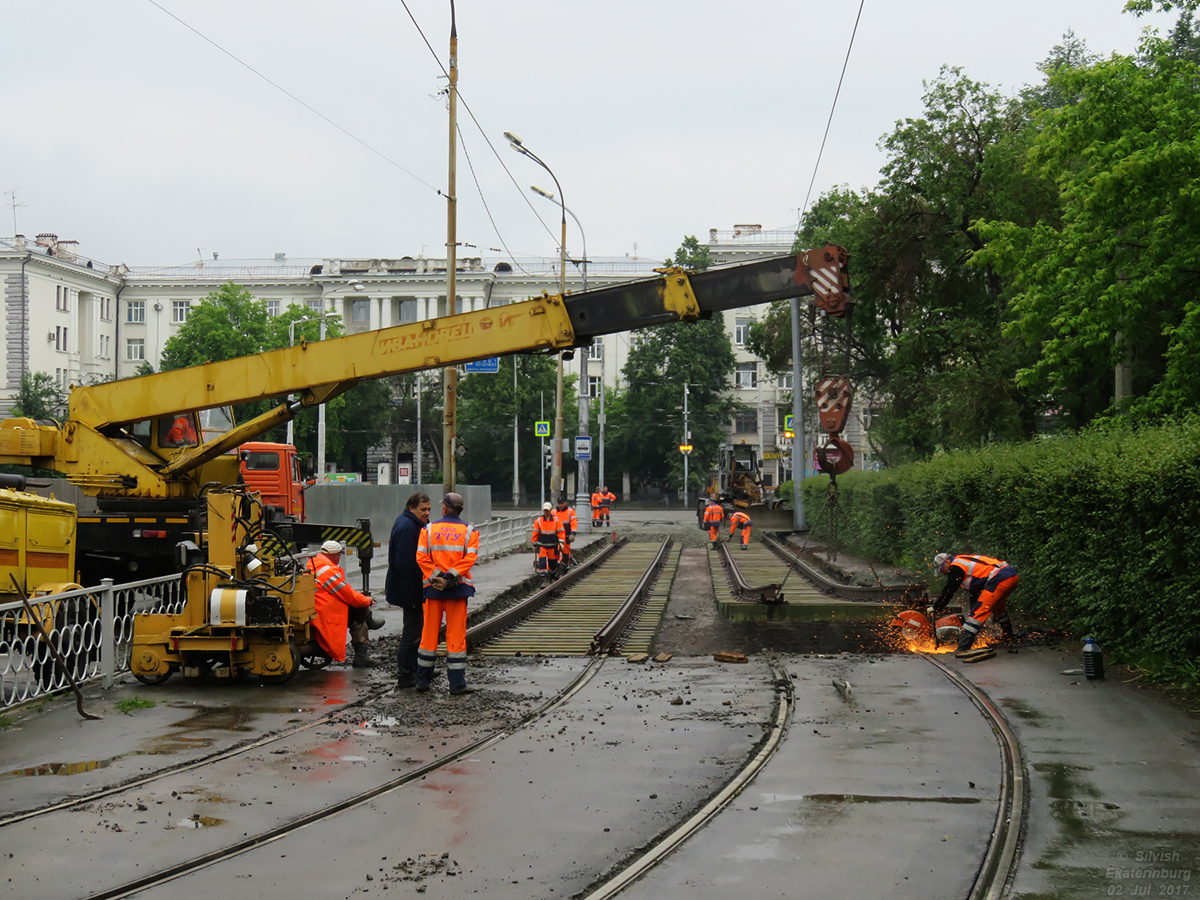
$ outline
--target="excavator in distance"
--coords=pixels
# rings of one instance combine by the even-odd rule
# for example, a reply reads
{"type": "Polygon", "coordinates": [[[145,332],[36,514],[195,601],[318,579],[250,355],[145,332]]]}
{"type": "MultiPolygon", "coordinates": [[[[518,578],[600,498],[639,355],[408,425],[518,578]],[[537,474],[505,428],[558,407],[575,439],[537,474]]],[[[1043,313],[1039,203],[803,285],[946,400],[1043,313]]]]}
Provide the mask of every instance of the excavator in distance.
{"type": "MultiPolygon", "coordinates": [[[[179,559],[188,575],[187,607],[174,624],[157,617],[148,631],[135,625],[134,675],[157,680],[177,668],[204,671],[203,653],[229,656],[230,666],[284,681],[300,661],[292,651],[311,590],[311,576],[275,562],[288,553],[277,539],[281,531],[255,494],[252,502],[216,499],[245,488],[236,449],[293,418],[300,410],[329,401],[362,381],[515,353],[554,352],[591,345],[596,337],[680,321],[697,321],[722,311],[798,296],[847,297],[846,251],[828,245],[801,253],[690,273],[679,266],[658,270],[660,277],[566,295],[544,295],[522,302],[289,347],[235,359],[71,389],[66,420],[57,426],[16,418],[0,421],[0,464],[17,464],[58,471],[96,500],[115,555],[126,552],[134,531],[156,533],[159,561],[179,559]],[[265,413],[241,425],[219,420],[219,411],[249,400],[285,398],[265,413]],[[172,517],[193,536],[193,549],[176,557],[177,548],[187,544],[158,523],[172,517]],[[269,585],[253,572],[264,566],[275,574],[269,585]],[[214,510],[227,523],[215,529],[210,518],[214,510]],[[270,624],[255,625],[250,609],[270,624]]],[[[95,553],[94,537],[85,537],[81,524],[77,557],[95,553]]]]}

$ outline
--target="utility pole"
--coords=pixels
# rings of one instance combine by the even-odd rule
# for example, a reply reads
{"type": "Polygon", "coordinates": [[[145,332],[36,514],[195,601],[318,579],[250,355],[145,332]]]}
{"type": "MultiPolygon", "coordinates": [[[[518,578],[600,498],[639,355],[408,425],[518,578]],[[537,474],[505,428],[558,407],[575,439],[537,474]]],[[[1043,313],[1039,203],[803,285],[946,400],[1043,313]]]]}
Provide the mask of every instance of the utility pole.
{"type": "Polygon", "coordinates": [[[514,369],[514,387],[513,391],[514,411],[513,442],[513,505],[516,509],[519,505],[519,404],[518,393],[517,356],[511,356],[514,369]]]}
{"type": "MultiPolygon", "coordinates": [[[[456,280],[456,124],[458,65],[458,44],[453,0],[451,0],[451,23],[449,69],[449,145],[447,207],[447,315],[457,313],[456,280]]],[[[446,493],[455,492],[457,479],[456,434],[456,406],[458,374],[456,365],[443,368],[443,486],[446,493]]]]}
{"type": "MultiPolygon", "coordinates": [[[[686,382],[683,386],[684,403],[683,408],[683,436],[682,445],[690,445],[689,414],[688,404],[689,392],[689,386],[686,382]]],[[[685,509],[689,507],[689,453],[684,450],[683,470],[684,474],[683,481],[683,505],[685,509]]]]}
{"type": "Polygon", "coordinates": [[[803,415],[801,369],[801,354],[799,297],[791,297],[790,304],[792,339],[793,379],[793,402],[792,406],[794,435],[792,450],[793,488],[793,528],[798,531],[807,531],[806,516],[803,501],[802,486],[806,468],[805,462],[806,436],[803,415]]]}

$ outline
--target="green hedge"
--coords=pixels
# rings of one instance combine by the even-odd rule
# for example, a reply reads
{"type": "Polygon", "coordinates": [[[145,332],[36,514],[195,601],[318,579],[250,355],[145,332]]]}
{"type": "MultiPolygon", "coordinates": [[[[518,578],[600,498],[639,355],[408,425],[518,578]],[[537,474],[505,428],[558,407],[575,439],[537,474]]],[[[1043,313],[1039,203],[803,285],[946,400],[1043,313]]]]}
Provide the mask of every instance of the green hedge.
{"type": "Polygon", "coordinates": [[[1200,642],[1200,421],[1155,428],[1109,427],[1077,435],[943,455],[926,462],[880,472],[850,473],[839,477],[836,507],[828,503],[828,478],[807,479],[802,488],[812,535],[853,554],[929,572],[936,552],[979,552],[1005,559],[1016,567],[1022,581],[1011,602],[1017,615],[1080,635],[1093,635],[1120,660],[1165,660],[1195,672],[1200,642]]]}

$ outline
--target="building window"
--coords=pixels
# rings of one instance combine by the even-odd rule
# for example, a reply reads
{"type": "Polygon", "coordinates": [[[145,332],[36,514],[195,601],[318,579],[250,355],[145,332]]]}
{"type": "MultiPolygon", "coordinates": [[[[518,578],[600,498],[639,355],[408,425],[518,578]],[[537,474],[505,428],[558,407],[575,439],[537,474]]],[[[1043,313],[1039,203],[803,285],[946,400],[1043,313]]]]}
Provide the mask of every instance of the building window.
{"type": "Polygon", "coordinates": [[[746,317],[735,317],[734,343],[739,348],[743,348],[749,336],[749,332],[753,319],[746,317]]]}
{"type": "Polygon", "coordinates": [[[778,388],[781,390],[791,390],[793,386],[793,372],[789,371],[778,376],[778,388]]]}
{"type": "Polygon", "coordinates": [[[181,324],[186,322],[190,313],[191,301],[186,300],[178,301],[172,301],[172,324],[181,324]]]}
{"type": "Polygon", "coordinates": [[[108,359],[111,355],[111,336],[107,335],[99,335],[99,350],[98,354],[101,359],[108,359]]]}
{"type": "Polygon", "coordinates": [[[126,322],[133,324],[145,324],[145,301],[141,300],[127,301],[127,313],[126,322]]]}
{"type": "Polygon", "coordinates": [[[55,331],[55,347],[56,351],[66,351],[69,349],[68,344],[68,327],[62,326],[56,326],[55,331]]]}
{"type": "Polygon", "coordinates": [[[62,311],[69,311],[69,288],[60,285],[56,287],[56,309],[62,311]]]}
{"type": "Polygon", "coordinates": [[[305,308],[311,313],[320,314],[324,313],[324,301],[320,299],[315,300],[305,300],[305,308]]]}
{"type": "Polygon", "coordinates": [[[369,323],[370,319],[370,299],[354,299],[351,305],[351,321],[358,323],[369,323]]]}
{"type": "Polygon", "coordinates": [[[417,322],[418,305],[416,299],[409,299],[399,301],[399,322],[400,324],[417,322]]]}
{"type": "Polygon", "coordinates": [[[757,362],[751,362],[747,363],[738,363],[735,375],[735,388],[742,389],[756,388],[758,381],[758,366],[757,362]]]}
{"type": "Polygon", "coordinates": [[[145,339],[128,339],[126,349],[126,360],[131,361],[145,361],[145,339]]]}
{"type": "Polygon", "coordinates": [[[587,350],[589,360],[594,360],[598,361],[604,359],[604,349],[603,338],[594,338],[593,343],[587,350]]]}
{"type": "Polygon", "coordinates": [[[588,399],[595,399],[599,397],[601,379],[597,376],[588,376],[588,399]]]}
{"type": "Polygon", "coordinates": [[[281,310],[281,301],[277,299],[263,301],[264,308],[267,316],[270,317],[275,317],[279,315],[281,310]]]}
{"type": "Polygon", "coordinates": [[[112,298],[106,297],[100,297],[100,316],[103,321],[110,321],[112,317],[112,298]]]}
{"type": "Polygon", "coordinates": [[[758,430],[758,420],[757,411],[749,411],[738,413],[734,421],[733,431],[738,434],[757,434],[758,430]]]}

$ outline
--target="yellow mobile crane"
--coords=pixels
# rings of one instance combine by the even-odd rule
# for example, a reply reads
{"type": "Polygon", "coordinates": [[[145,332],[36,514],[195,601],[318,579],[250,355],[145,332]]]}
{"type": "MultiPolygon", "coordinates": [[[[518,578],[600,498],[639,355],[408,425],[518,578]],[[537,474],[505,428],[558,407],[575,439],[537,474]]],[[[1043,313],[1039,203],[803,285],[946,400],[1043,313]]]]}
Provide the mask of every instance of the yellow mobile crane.
{"type": "MultiPolygon", "coordinates": [[[[228,654],[229,666],[284,680],[298,664],[294,648],[311,604],[312,580],[262,546],[272,527],[255,505],[226,498],[238,479],[238,460],[230,451],[294,417],[301,409],[329,401],[361,381],[514,353],[563,350],[591,344],[595,337],[677,321],[695,321],[717,312],[796,296],[843,297],[849,291],[845,249],[829,245],[793,255],[691,273],[677,267],[660,270],[657,278],[563,296],[546,294],[523,302],[285,348],[251,356],[70,390],[67,421],[54,426],[17,418],[0,421],[0,461],[60,471],[123,523],[119,526],[162,533],[155,516],[178,511],[195,521],[207,513],[207,563],[200,545],[179,557],[188,572],[188,608],[173,625],[157,615],[151,629],[135,628],[134,673],[150,681],[188,664],[188,652],[228,654]],[[200,414],[257,399],[285,397],[298,396],[243,424],[214,429],[200,414]],[[195,441],[178,439],[190,428],[195,441]]],[[[90,553],[89,540],[81,531],[79,555],[90,553]]]]}

